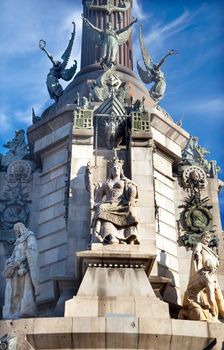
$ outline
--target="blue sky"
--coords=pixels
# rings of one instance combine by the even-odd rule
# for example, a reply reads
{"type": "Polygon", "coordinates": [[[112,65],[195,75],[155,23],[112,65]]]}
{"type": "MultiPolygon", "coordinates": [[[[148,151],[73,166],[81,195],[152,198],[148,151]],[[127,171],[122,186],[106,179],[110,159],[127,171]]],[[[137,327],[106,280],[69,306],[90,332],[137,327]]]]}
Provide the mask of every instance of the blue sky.
{"type": "MultiPolygon", "coordinates": [[[[161,102],[161,106],[168,111],[175,121],[183,119],[183,126],[191,135],[199,137],[199,143],[210,151],[209,159],[216,159],[223,169],[219,176],[224,179],[224,162],[223,158],[224,140],[223,136],[224,124],[224,67],[223,52],[224,44],[223,39],[224,7],[219,0],[208,1],[174,0],[134,0],[134,13],[143,25],[143,31],[146,44],[155,63],[170,49],[174,48],[178,50],[179,54],[168,59],[163,68],[167,82],[167,92],[165,97],[161,102]]],[[[51,65],[49,60],[40,50],[38,46],[39,39],[46,39],[47,47],[54,57],[59,59],[67,44],[72,29],[71,22],[75,19],[77,32],[73,52],[73,58],[80,59],[81,37],[81,0],[0,0],[0,55],[1,59],[0,72],[1,81],[0,90],[0,152],[6,152],[2,144],[11,139],[15,129],[24,128],[31,124],[31,108],[34,107],[37,115],[41,114],[44,109],[51,104],[45,83],[47,74],[51,65]]],[[[138,27],[136,26],[133,37],[134,59],[141,58],[138,39],[138,27]]],[[[224,206],[224,193],[220,197],[222,209],[224,206]]]]}

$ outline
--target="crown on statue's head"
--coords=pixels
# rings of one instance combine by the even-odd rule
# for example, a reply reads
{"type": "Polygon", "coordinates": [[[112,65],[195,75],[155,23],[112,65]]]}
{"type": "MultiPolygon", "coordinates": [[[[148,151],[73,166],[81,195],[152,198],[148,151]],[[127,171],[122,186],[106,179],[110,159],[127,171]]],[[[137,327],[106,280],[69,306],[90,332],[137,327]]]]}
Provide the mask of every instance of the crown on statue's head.
{"type": "Polygon", "coordinates": [[[108,161],[109,167],[112,168],[114,166],[120,166],[118,167],[123,168],[124,161],[123,160],[119,160],[118,157],[115,156],[111,159],[113,160],[108,161]]]}

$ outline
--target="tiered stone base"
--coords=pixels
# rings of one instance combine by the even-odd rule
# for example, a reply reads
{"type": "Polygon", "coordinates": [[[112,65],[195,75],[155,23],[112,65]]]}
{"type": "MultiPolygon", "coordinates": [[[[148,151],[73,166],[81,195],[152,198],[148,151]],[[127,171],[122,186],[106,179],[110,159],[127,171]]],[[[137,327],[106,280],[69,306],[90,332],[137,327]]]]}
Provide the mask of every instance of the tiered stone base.
{"type": "Polygon", "coordinates": [[[12,337],[20,335],[17,350],[39,349],[43,350],[58,349],[70,350],[71,349],[83,350],[94,349],[119,349],[176,350],[203,350],[213,339],[217,338],[217,345],[211,349],[221,350],[222,346],[224,330],[224,325],[220,323],[211,323],[195,321],[189,321],[170,319],[153,319],[149,316],[147,317],[110,316],[104,317],[74,317],[54,318],[26,319],[15,321],[0,321],[0,336],[8,333],[12,337]],[[30,346],[24,347],[24,340],[25,336],[30,346]]]}
{"type": "Polygon", "coordinates": [[[119,247],[112,246],[94,245],[91,251],[78,252],[78,278],[82,281],[76,296],[66,302],[65,309],[65,317],[59,318],[44,318],[13,321],[0,321],[0,337],[7,333],[12,337],[18,337],[18,343],[17,350],[40,349],[45,350],[56,349],[63,349],[67,350],[74,349],[120,349],[175,350],[199,350],[212,348],[217,350],[221,349],[224,336],[224,324],[170,319],[168,308],[168,304],[156,297],[149,281],[148,276],[152,268],[156,256],[141,252],[141,248],[137,246],[129,246],[119,247]],[[217,342],[216,347],[211,347],[212,342],[217,342]],[[27,347],[24,347],[25,338],[27,347]]]}

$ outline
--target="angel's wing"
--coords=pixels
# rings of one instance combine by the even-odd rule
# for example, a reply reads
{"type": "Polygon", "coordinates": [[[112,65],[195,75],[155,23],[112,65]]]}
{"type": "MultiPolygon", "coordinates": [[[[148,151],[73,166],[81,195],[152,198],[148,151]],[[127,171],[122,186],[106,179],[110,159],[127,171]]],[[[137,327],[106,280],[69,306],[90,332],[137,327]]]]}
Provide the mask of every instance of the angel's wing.
{"type": "Polygon", "coordinates": [[[65,69],[69,60],[71,53],[72,49],[75,36],[75,22],[71,22],[73,23],[73,31],[72,31],[70,40],[66,49],[62,55],[61,58],[63,61],[61,65],[61,71],[65,69]]]}
{"type": "Polygon", "coordinates": [[[132,27],[129,28],[125,31],[119,34],[118,35],[118,45],[122,45],[127,42],[132,32],[132,27]]]}
{"type": "Polygon", "coordinates": [[[152,59],[147,50],[145,46],[144,39],[142,33],[142,26],[140,26],[140,45],[143,59],[145,66],[147,70],[151,68],[152,68],[153,63],[152,59]]]}
{"type": "Polygon", "coordinates": [[[149,72],[148,70],[144,70],[139,64],[139,62],[137,59],[137,67],[138,73],[142,81],[146,84],[148,84],[152,82],[152,77],[149,72]]]}

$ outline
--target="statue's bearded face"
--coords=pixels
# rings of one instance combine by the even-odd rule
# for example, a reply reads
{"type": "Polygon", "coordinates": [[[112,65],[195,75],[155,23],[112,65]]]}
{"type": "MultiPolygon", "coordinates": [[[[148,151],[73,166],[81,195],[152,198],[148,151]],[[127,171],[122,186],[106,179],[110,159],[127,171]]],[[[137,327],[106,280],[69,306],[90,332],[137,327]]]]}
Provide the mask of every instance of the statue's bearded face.
{"type": "Polygon", "coordinates": [[[21,234],[20,230],[20,226],[17,224],[15,224],[13,228],[14,231],[17,237],[18,235],[18,238],[21,234]]]}

